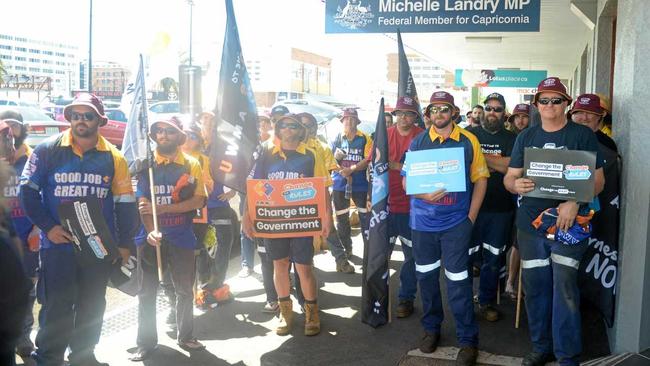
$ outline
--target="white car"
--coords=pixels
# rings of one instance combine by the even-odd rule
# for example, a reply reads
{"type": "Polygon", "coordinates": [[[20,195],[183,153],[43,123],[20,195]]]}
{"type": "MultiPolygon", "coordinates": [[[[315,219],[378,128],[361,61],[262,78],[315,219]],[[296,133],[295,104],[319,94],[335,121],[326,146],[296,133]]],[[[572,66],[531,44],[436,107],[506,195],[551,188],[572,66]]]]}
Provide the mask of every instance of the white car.
{"type": "Polygon", "coordinates": [[[35,146],[44,140],[50,137],[66,130],[70,127],[69,122],[56,121],[39,109],[30,107],[18,106],[0,106],[0,112],[9,109],[17,111],[22,115],[24,123],[28,126],[28,136],[25,142],[30,146],[34,147],[35,146]]]}
{"type": "Polygon", "coordinates": [[[156,103],[150,105],[148,109],[149,110],[149,114],[148,118],[150,122],[154,122],[157,120],[165,120],[169,119],[174,116],[180,116],[180,105],[178,101],[164,101],[156,103]]]}

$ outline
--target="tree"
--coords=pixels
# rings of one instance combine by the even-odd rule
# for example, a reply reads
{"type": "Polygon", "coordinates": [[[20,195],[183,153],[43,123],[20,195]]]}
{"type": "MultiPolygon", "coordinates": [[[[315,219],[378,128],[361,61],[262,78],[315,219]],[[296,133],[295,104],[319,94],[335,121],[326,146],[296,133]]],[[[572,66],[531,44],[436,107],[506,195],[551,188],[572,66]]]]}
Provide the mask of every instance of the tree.
{"type": "Polygon", "coordinates": [[[0,59],[0,84],[3,84],[4,82],[4,76],[7,75],[7,72],[3,62],[2,63],[2,59],[0,59]]]}

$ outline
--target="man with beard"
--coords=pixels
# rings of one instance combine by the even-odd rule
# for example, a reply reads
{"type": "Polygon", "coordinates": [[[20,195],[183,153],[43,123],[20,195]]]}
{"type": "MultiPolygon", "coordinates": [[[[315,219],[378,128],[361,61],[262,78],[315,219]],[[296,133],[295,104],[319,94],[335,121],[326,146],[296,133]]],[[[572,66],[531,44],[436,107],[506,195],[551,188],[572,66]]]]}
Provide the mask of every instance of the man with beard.
{"type": "MultiPolygon", "coordinates": [[[[30,357],[34,347],[30,337],[34,321],[32,309],[36,298],[35,284],[37,279],[38,261],[38,230],[27,216],[18,199],[19,185],[19,177],[32,151],[30,147],[24,143],[27,136],[27,127],[23,122],[22,114],[14,110],[7,110],[0,113],[0,122],[4,122],[13,136],[13,143],[7,156],[0,152],[0,157],[13,165],[14,170],[7,184],[8,190],[4,190],[10,212],[11,220],[22,245],[22,262],[26,276],[32,280],[32,286],[29,295],[28,311],[25,320],[22,335],[18,342],[16,352],[22,358],[30,357]]],[[[0,149],[3,153],[7,149],[0,149]]]]}
{"type": "Polygon", "coordinates": [[[480,127],[480,124],[484,114],[484,111],[483,106],[479,105],[475,105],[472,110],[472,116],[471,125],[467,127],[480,127]]]}
{"type": "Polygon", "coordinates": [[[138,269],[142,271],[142,286],[139,294],[137,348],[136,352],[130,359],[134,361],[142,361],[148,358],[157,347],[156,304],[158,282],[155,246],[161,246],[163,271],[170,271],[176,297],[176,307],[177,342],[180,347],[191,352],[205,348],[193,335],[193,289],[195,278],[195,254],[196,238],[192,228],[192,220],[196,210],[204,206],[206,199],[206,190],[200,163],[192,157],[180,151],[179,147],[185,143],[186,136],[181,127],[181,122],[175,116],[169,120],[157,121],[151,125],[150,136],[156,143],[154,154],[154,191],[152,196],[148,171],[138,174],[137,196],[139,205],[139,210],[143,225],[135,239],[137,247],[138,269]],[[154,231],[153,218],[152,197],[157,209],[158,231],[154,231]]]}
{"type": "Polygon", "coordinates": [[[103,211],[90,214],[104,217],[111,233],[118,244],[123,263],[128,261],[137,220],[134,196],[126,161],[121,153],[98,133],[99,128],[108,122],[102,102],[93,94],[81,93],[64,110],[64,116],[70,123],[70,129],[39,144],[32,153],[23,171],[20,181],[20,200],[30,220],[41,230],[40,241],[40,267],[37,288],[37,297],[42,306],[39,315],[39,329],[36,339],[37,349],[33,355],[38,365],[61,365],[67,346],[71,350],[69,360],[71,365],[107,365],[97,361],[94,355],[94,348],[100,337],[106,303],[105,298],[106,286],[112,265],[109,261],[97,261],[91,264],[83,265],[75,260],[72,234],[61,225],[57,209],[60,204],[79,198],[98,199],[103,211]]]}
{"type": "MultiPolygon", "coordinates": [[[[289,269],[291,262],[295,263],[305,301],[304,307],[305,315],[304,335],[313,336],[320,333],[320,325],[316,281],[313,268],[313,236],[287,238],[264,239],[264,244],[268,257],[273,260],[275,289],[277,293],[280,311],[280,322],[276,330],[277,335],[289,335],[292,329],[294,316],[290,292],[289,269]]],[[[296,115],[288,114],[276,120],[275,127],[276,141],[267,145],[255,164],[250,176],[254,179],[284,179],[318,177],[325,177],[325,187],[331,185],[328,172],[321,158],[316,156],[316,152],[305,145],[306,130],[296,115]]],[[[326,199],[326,210],[322,224],[324,238],[329,235],[331,221],[331,205],[329,191],[324,191],[326,199]]],[[[242,220],[244,232],[250,237],[254,237],[253,222],[246,209],[242,220]]]]}
{"type": "MultiPolygon", "coordinates": [[[[418,349],[425,353],[431,353],[436,350],[440,337],[441,325],[443,318],[442,298],[439,286],[439,277],[442,258],[444,262],[449,304],[455,319],[457,340],[461,348],[456,361],[456,365],[474,365],[478,354],[478,328],[474,315],[471,277],[468,270],[470,241],[472,229],[485,195],[489,173],[479,142],[474,135],[459,127],[451,121],[454,110],[454,100],[452,95],[443,91],[437,91],[431,96],[429,109],[432,126],[428,131],[417,136],[411,143],[409,151],[417,151],[450,148],[462,148],[464,152],[466,191],[447,193],[443,188],[429,193],[412,195],[410,207],[410,224],[412,231],[416,276],[419,282],[424,313],[421,322],[426,333],[418,349]]],[[[402,185],[406,186],[406,177],[402,185]]],[[[403,169],[402,176],[407,175],[403,169]]]]}
{"type": "Polygon", "coordinates": [[[499,320],[499,313],[493,306],[496,298],[499,278],[501,273],[505,274],[505,253],[511,233],[515,204],[511,194],[506,190],[503,184],[503,178],[508,166],[516,135],[504,128],[505,111],[506,105],[504,97],[498,93],[491,93],[484,101],[484,113],[481,126],[469,129],[478,139],[490,173],[487,186],[487,192],[474,226],[471,252],[482,251],[482,263],[480,272],[479,299],[479,313],[485,320],[493,322],[499,320]]]}
{"type": "MultiPolygon", "coordinates": [[[[516,215],[517,237],[522,263],[522,278],[531,339],[533,344],[533,351],[524,358],[522,365],[529,366],[543,365],[557,357],[561,365],[578,365],[581,346],[580,290],[577,279],[580,262],[588,246],[588,238],[571,245],[548,239],[544,233],[539,233],[532,223],[545,211],[550,208],[557,209],[556,229],[566,232],[573,226],[580,209],[587,209],[586,205],[570,200],[565,201],[523,196],[516,215]]],[[[598,195],[604,188],[603,160],[595,135],[589,128],[567,120],[566,109],[572,100],[558,77],[551,77],[540,81],[533,102],[539,110],[541,123],[528,128],[518,135],[513,150],[508,170],[504,179],[504,185],[510,192],[522,195],[532,191],[535,185],[534,181],[524,177],[524,149],[530,147],[536,148],[591,151],[597,153],[594,178],[594,194],[598,195]]]]}
{"type": "Polygon", "coordinates": [[[394,112],[396,119],[396,124],[387,130],[389,153],[389,193],[388,201],[389,207],[388,226],[390,242],[394,244],[399,237],[404,258],[400,271],[400,283],[398,297],[399,301],[395,311],[398,318],[406,318],[414,312],[414,302],[417,289],[417,281],[415,273],[415,262],[413,256],[411,228],[409,226],[409,200],[402,185],[400,172],[403,166],[403,158],[413,139],[424,130],[415,125],[419,112],[417,103],[413,98],[406,96],[398,98],[394,112]]]}
{"type": "Polygon", "coordinates": [[[530,118],[530,105],[521,103],[516,105],[510,117],[508,116],[509,130],[517,134],[518,134],[528,127],[530,118]]]}

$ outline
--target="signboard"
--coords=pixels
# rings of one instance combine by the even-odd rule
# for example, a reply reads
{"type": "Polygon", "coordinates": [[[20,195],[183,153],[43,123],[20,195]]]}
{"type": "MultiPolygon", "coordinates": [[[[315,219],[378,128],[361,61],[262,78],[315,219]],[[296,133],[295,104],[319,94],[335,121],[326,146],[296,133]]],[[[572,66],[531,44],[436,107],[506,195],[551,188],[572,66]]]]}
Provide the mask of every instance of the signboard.
{"type": "Polygon", "coordinates": [[[536,32],[540,29],[540,0],[380,0],[326,0],[325,33],[393,33],[399,28],[401,32],[536,32]]]}
{"type": "Polygon", "coordinates": [[[112,235],[104,218],[101,214],[102,210],[98,199],[86,198],[63,203],[58,208],[59,217],[61,224],[66,230],[72,234],[75,257],[78,263],[83,266],[92,264],[96,262],[108,261],[118,257],[117,247],[112,235]]]}
{"type": "Polygon", "coordinates": [[[535,189],[524,196],[561,200],[575,200],[579,202],[592,202],[594,195],[594,177],[596,156],[596,152],[584,151],[530,148],[526,148],[524,154],[524,177],[531,179],[535,182],[535,189]]]}
{"type": "Polygon", "coordinates": [[[539,83],[547,77],[547,71],[543,70],[491,70],[487,69],[481,70],[471,70],[455,69],[455,86],[460,87],[507,87],[530,88],[536,88],[539,83]]]}
{"type": "Polygon", "coordinates": [[[249,214],[251,218],[256,237],[263,238],[282,238],[312,236],[320,236],[323,229],[323,223],[326,212],[324,177],[318,178],[308,178],[277,180],[247,179],[247,199],[249,214]]]}
{"type": "Polygon", "coordinates": [[[409,195],[425,193],[430,193],[440,189],[446,189],[447,192],[466,192],[465,161],[463,148],[443,148],[441,149],[433,149],[410,152],[407,152],[404,165],[404,169],[406,173],[406,193],[409,195]]]}

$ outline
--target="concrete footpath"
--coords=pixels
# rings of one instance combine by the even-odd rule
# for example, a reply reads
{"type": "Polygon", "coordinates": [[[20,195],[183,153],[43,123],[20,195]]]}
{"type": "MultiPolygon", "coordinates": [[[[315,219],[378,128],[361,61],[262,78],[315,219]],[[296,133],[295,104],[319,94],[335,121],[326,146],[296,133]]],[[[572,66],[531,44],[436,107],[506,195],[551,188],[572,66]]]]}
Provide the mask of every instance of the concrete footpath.
{"type": "MultiPolygon", "coordinates": [[[[303,336],[304,317],[295,301],[296,322],[293,334],[283,337],[275,335],[276,316],[261,312],[265,303],[258,258],[255,275],[240,279],[235,275],[239,270],[239,256],[230,261],[228,282],[235,297],[233,301],[205,312],[195,311],[195,329],[197,337],[208,347],[204,351],[189,353],[179,348],[164,323],[169,306],[162,295],[158,302],[158,321],[159,349],[144,365],[158,366],[209,365],[434,365],[452,365],[457,353],[453,318],[447,307],[440,349],[432,355],[425,355],[416,350],[423,332],[419,322],[422,307],[417,299],[416,311],[411,317],[404,319],[393,318],[390,324],[374,329],[360,322],[362,240],[358,234],[354,238],[354,262],[357,274],[337,274],[333,257],[327,252],[319,253],[314,257],[319,287],[322,333],[316,337],[303,336]]],[[[480,333],[480,363],[492,365],[518,365],[530,348],[524,311],[519,329],[514,328],[514,303],[504,296],[499,309],[503,314],[502,320],[492,324],[479,319],[480,333]]],[[[128,360],[129,352],[134,351],[137,325],[137,299],[115,294],[111,294],[119,300],[113,300],[106,313],[102,338],[96,350],[98,359],[111,365],[140,365],[128,360]]],[[[391,260],[391,295],[394,315],[399,278],[397,270],[404,258],[398,244],[391,260]]],[[[609,351],[600,335],[585,344],[585,360],[607,355],[609,351]]],[[[590,334],[602,334],[604,328],[596,320],[590,334]]]]}

